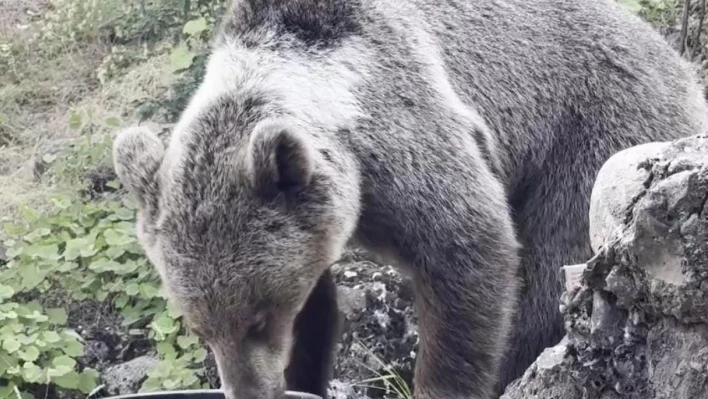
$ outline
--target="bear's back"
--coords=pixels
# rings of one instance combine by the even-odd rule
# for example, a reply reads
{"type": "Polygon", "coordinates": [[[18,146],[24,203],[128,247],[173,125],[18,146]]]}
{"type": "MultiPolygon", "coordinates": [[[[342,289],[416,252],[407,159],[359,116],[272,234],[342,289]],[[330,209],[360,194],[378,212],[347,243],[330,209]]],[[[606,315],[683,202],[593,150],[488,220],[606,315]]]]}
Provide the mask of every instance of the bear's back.
{"type": "Polygon", "coordinates": [[[625,147],[648,141],[667,140],[697,133],[708,124],[708,113],[703,95],[694,72],[653,28],[612,0],[569,1],[565,0],[517,0],[483,1],[453,0],[442,2],[435,0],[405,0],[410,6],[404,5],[401,0],[363,0],[378,10],[388,10],[412,29],[424,29],[436,47],[454,91],[464,103],[475,109],[485,121],[505,153],[511,188],[534,168],[559,147],[567,148],[566,153],[583,156],[576,152],[595,149],[593,142],[605,142],[599,158],[625,147]]]}

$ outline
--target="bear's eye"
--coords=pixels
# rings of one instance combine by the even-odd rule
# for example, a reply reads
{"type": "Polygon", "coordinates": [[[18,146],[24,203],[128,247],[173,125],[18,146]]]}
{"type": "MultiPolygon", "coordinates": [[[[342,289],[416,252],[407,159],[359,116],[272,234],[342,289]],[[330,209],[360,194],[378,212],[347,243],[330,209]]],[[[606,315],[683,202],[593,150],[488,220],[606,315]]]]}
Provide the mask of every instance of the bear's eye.
{"type": "Polygon", "coordinates": [[[249,337],[254,338],[258,338],[262,337],[265,332],[267,325],[267,314],[264,312],[257,312],[254,316],[250,325],[247,332],[249,337]]]}

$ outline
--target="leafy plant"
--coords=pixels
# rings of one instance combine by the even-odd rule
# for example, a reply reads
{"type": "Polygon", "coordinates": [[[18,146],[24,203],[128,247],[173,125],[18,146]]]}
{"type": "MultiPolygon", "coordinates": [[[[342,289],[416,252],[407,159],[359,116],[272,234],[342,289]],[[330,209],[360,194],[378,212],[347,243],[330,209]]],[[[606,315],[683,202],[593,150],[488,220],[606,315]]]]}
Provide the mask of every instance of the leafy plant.
{"type": "Polygon", "coordinates": [[[193,2],[187,1],[185,5],[186,15],[186,21],[179,31],[179,40],[170,53],[170,62],[171,70],[179,77],[163,98],[155,99],[146,99],[137,104],[137,110],[140,120],[160,118],[167,122],[175,122],[203,78],[209,51],[208,41],[214,32],[218,16],[223,14],[224,0],[214,1],[201,0],[193,2]]]}
{"type": "Polygon", "coordinates": [[[120,0],[51,0],[51,10],[44,14],[41,26],[41,33],[40,38],[46,49],[50,47],[55,51],[62,47],[97,38],[101,35],[101,30],[107,22],[119,16],[122,5],[120,0]]]}
{"type": "Polygon", "coordinates": [[[157,352],[164,360],[151,374],[145,388],[180,388],[200,386],[200,372],[192,368],[204,360],[206,353],[194,336],[186,335],[181,325],[179,313],[168,307],[157,274],[144,256],[135,236],[135,206],[127,199],[111,194],[98,200],[90,201],[64,196],[54,198],[55,209],[43,215],[26,208],[23,224],[5,225],[5,233],[13,238],[6,240],[8,263],[0,272],[0,312],[2,345],[0,351],[0,376],[18,387],[28,383],[55,384],[63,388],[80,390],[85,393],[96,387],[95,370],[75,370],[76,359],[83,355],[81,337],[66,326],[67,316],[62,310],[46,308],[35,298],[58,289],[69,294],[74,301],[109,301],[122,317],[125,328],[149,324],[149,329],[141,333],[154,342],[157,352]]]}
{"type": "MultiPolygon", "coordinates": [[[[72,329],[65,310],[48,306],[43,299],[59,292],[71,302],[93,301],[107,304],[122,317],[122,324],[125,329],[148,340],[160,358],[160,364],[150,372],[143,390],[203,387],[203,363],[207,353],[195,336],[188,335],[181,324],[179,312],[168,306],[159,277],[144,255],[136,236],[135,206],[129,197],[123,195],[117,182],[108,180],[107,185],[114,190],[92,196],[82,196],[80,191],[52,197],[52,210],[41,212],[25,207],[21,219],[14,223],[5,223],[2,232],[7,261],[0,266],[0,384],[0,399],[23,397],[31,397],[28,387],[38,384],[87,394],[97,387],[98,371],[82,367],[83,347],[81,336],[72,329]]],[[[85,174],[97,165],[107,165],[110,161],[111,138],[101,130],[121,124],[115,117],[96,123],[88,113],[76,111],[68,118],[71,128],[88,132],[59,152],[45,156],[45,162],[51,165],[53,174],[73,188],[85,186],[85,174]]]]}
{"type": "MultiPolygon", "coordinates": [[[[87,368],[79,372],[75,370],[76,358],[83,354],[83,344],[80,336],[70,329],[66,328],[67,313],[61,308],[45,309],[37,302],[19,303],[10,301],[15,291],[12,284],[6,286],[5,282],[0,287],[0,319],[2,323],[0,330],[0,378],[7,381],[4,388],[0,388],[0,398],[4,399],[15,398],[15,389],[26,383],[54,384],[65,389],[79,390],[86,395],[95,387],[98,376],[97,370],[87,368]]],[[[37,282],[36,278],[24,279],[23,284],[33,284],[37,282]]]]}
{"type": "Polygon", "coordinates": [[[164,389],[193,388],[203,387],[208,389],[208,383],[202,383],[203,369],[193,367],[203,363],[207,356],[207,352],[200,343],[197,336],[183,334],[177,313],[172,308],[154,319],[151,324],[152,336],[157,342],[156,349],[161,358],[161,362],[148,371],[148,379],[142,384],[141,392],[150,392],[164,389]]]}
{"type": "Polygon", "coordinates": [[[681,2],[680,0],[616,0],[631,11],[656,26],[673,26],[676,22],[677,8],[681,2]]]}

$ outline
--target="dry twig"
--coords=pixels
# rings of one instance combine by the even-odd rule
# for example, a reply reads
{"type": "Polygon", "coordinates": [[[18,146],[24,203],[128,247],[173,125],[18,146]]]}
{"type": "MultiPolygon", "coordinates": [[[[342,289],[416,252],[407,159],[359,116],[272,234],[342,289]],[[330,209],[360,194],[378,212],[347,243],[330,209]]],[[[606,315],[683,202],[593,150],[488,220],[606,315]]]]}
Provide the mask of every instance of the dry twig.
{"type": "Polygon", "coordinates": [[[690,12],[691,4],[691,0],[685,0],[682,19],[681,35],[680,40],[681,45],[680,46],[680,54],[683,55],[685,51],[687,46],[688,24],[690,12]]]}
{"type": "Polygon", "coordinates": [[[699,23],[696,32],[694,41],[693,46],[692,60],[696,59],[697,56],[700,56],[702,48],[700,40],[701,36],[704,26],[703,26],[706,14],[706,0],[702,0],[700,8],[699,23]]]}

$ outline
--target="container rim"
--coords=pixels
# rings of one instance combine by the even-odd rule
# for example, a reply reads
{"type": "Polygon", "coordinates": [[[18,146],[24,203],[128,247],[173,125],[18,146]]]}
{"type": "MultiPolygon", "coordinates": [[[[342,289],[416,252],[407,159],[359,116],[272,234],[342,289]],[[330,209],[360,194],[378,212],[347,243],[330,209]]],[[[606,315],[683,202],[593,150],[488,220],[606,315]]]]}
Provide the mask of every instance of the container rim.
{"type": "MultiPolygon", "coordinates": [[[[144,398],[147,399],[167,395],[190,395],[207,394],[224,393],[220,390],[216,389],[197,389],[195,390],[173,390],[153,392],[139,393],[108,397],[107,399],[140,399],[144,398]]],[[[295,391],[285,391],[286,398],[291,399],[323,399],[319,396],[308,393],[295,391]]]]}

